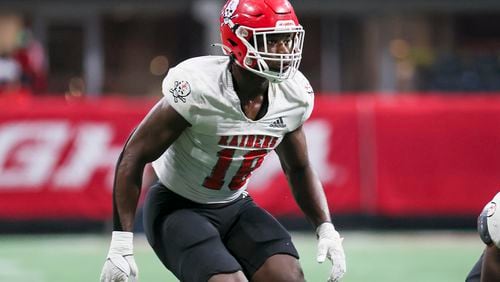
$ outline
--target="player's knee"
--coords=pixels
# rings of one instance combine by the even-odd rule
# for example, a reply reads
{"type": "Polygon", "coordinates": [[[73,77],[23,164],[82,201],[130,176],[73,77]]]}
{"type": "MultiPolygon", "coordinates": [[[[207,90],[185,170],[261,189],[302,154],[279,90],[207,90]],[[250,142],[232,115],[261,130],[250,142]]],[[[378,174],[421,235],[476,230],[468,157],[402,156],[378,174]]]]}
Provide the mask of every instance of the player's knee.
{"type": "Polygon", "coordinates": [[[293,273],[287,273],[284,277],[280,277],[279,280],[275,280],[278,281],[284,281],[282,282],[288,281],[299,282],[303,282],[305,281],[304,277],[303,272],[295,272],[293,273]]]}
{"type": "Polygon", "coordinates": [[[302,270],[299,266],[298,268],[293,268],[286,271],[284,270],[281,271],[277,271],[269,275],[268,278],[264,279],[253,279],[252,281],[258,282],[263,281],[287,282],[304,282],[305,280],[304,275],[302,270]]]}
{"type": "Polygon", "coordinates": [[[289,256],[275,255],[268,260],[255,274],[252,278],[252,281],[257,282],[275,281],[278,282],[301,282],[305,281],[304,274],[302,269],[299,263],[296,259],[289,256]]]}
{"type": "Polygon", "coordinates": [[[248,282],[247,278],[245,276],[242,271],[237,271],[239,272],[231,273],[217,274],[211,277],[208,281],[209,282],[248,282]]]}
{"type": "Polygon", "coordinates": [[[301,282],[305,281],[304,274],[302,268],[298,264],[295,266],[290,268],[289,271],[285,272],[280,272],[279,275],[278,280],[274,280],[277,281],[286,281],[301,282]]]}

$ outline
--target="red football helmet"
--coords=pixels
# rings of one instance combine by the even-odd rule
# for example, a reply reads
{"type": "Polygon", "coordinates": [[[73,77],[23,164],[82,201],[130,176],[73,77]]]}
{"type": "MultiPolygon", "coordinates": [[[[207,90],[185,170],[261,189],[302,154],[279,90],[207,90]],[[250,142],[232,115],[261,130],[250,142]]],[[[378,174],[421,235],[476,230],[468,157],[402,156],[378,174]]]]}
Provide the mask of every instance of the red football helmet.
{"type": "Polygon", "coordinates": [[[222,9],[220,19],[220,27],[222,43],[225,54],[234,56],[236,64],[274,82],[280,82],[293,76],[298,69],[302,56],[302,50],[305,31],[299,23],[292,6],[288,0],[229,0],[222,9]],[[267,43],[271,36],[288,36],[288,47],[291,52],[286,54],[269,52],[267,43]],[[269,64],[276,66],[271,69],[269,64]]]}

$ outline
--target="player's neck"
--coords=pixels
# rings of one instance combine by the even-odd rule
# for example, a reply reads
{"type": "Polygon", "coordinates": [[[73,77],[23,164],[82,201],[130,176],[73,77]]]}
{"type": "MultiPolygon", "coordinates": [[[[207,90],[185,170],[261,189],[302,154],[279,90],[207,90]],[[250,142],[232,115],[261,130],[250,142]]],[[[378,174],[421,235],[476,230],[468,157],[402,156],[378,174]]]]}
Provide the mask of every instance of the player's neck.
{"type": "Polygon", "coordinates": [[[267,93],[269,84],[269,80],[266,79],[240,67],[234,63],[230,65],[232,76],[234,89],[241,101],[252,100],[259,96],[265,96],[267,93]]]}

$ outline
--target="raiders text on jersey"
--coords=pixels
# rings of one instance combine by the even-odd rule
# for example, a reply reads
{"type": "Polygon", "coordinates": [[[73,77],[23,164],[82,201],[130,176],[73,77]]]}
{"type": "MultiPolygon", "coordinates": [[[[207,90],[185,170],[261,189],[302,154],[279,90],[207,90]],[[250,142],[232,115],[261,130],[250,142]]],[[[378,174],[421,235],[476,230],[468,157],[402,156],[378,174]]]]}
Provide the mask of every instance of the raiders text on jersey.
{"type": "Polygon", "coordinates": [[[252,120],[246,117],[241,108],[239,99],[233,87],[231,75],[228,69],[229,57],[205,56],[187,60],[170,70],[163,83],[163,92],[170,105],[191,124],[159,159],[154,162],[153,166],[161,182],[168,188],[186,198],[199,203],[221,203],[233,200],[243,193],[252,174],[262,163],[266,155],[277,147],[285,134],[301,126],[310,115],[313,107],[314,97],[311,93],[311,88],[306,78],[299,72],[292,78],[280,83],[270,83],[268,91],[269,106],[266,114],[260,120],[252,120]]]}

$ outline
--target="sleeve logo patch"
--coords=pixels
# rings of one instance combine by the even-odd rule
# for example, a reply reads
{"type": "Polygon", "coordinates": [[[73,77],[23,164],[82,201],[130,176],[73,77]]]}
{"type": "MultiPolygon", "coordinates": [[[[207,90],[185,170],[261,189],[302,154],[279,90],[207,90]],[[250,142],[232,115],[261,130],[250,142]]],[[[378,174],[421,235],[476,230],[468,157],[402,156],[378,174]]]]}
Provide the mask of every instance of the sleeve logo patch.
{"type": "Polygon", "coordinates": [[[305,87],[306,92],[311,95],[312,94],[314,94],[314,91],[312,87],[308,82],[305,87]]]}
{"type": "Polygon", "coordinates": [[[173,88],[169,90],[172,94],[174,98],[174,102],[176,103],[180,100],[185,103],[186,103],[186,98],[191,92],[190,84],[186,81],[175,81],[174,84],[174,88],[173,88]]]}

